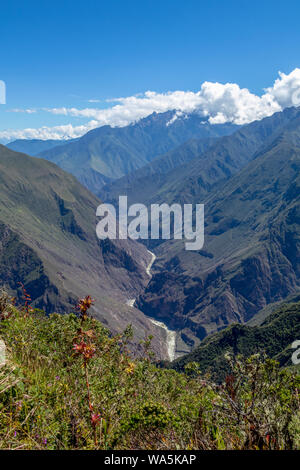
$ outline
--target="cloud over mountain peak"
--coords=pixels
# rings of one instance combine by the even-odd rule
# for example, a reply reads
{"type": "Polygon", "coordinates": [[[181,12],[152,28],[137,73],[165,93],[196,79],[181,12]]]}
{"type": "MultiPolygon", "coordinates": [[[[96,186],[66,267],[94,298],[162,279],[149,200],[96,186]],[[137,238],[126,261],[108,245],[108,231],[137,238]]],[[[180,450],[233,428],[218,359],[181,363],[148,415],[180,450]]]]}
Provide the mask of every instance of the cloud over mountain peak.
{"type": "MultiPolygon", "coordinates": [[[[147,91],[143,94],[126,97],[122,97],[107,101],[112,106],[104,108],[86,108],[82,109],[61,107],[62,108],[43,108],[43,111],[52,114],[80,118],[90,120],[79,125],[68,124],[60,126],[50,127],[45,126],[35,129],[30,128],[21,130],[8,130],[0,131],[0,139],[5,141],[20,138],[61,139],[79,137],[91,129],[105,125],[109,125],[113,127],[122,127],[130,124],[155,112],[159,113],[174,110],[183,113],[197,112],[204,117],[212,124],[217,124],[229,122],[242,125],[271,115],[288,107],[300,105],[300,68],[296,68],[289,75],[279,72],[279,76],[271,87],[266,88],[261,96],[256,95],[246,88],[241,88],[238,84],[232,83],[204,82],[198,92],[188,91],[171,91],[164,93],[159,93],[152,91],[147,91]]],[[[31,113],[26,108],[25,113],[31,113]]],[[[14,113],[18,110],[10,110],[14,113]]]]}

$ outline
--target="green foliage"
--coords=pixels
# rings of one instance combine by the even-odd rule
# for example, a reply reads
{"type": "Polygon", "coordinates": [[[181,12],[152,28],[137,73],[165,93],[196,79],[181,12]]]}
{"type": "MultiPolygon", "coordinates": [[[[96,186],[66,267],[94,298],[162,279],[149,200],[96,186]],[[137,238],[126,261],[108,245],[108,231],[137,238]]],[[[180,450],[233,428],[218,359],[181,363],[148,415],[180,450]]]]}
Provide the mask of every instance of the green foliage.
{"type": "Polygon", "coordinates": [[[113,336],[100,323],[81,312],[81,318],[74,314],[46,316],[41,310],[25,312],[6,303],[1,315],[0,336],[6,343],[8,360],[6,365],[0,368],[0,448],[5,449],[198,449],[299,448],[299,376],[287,370],[281,370],[276,362],[268,360],[264,362],[257,356],[245,360],[236,360],[232,365],[233,372],[222,385],[213,384],[209,377],[201,374],[196,364],[189,364],[186,373],[157,368],[152,362],[149,353],[149,337],[145,341],[145,354],[139,358],[132,358],[127,348],[132,332],[130,327],[122,334],[113,336]],[[85,348],[79,349],[84,340],[85,348]]]}

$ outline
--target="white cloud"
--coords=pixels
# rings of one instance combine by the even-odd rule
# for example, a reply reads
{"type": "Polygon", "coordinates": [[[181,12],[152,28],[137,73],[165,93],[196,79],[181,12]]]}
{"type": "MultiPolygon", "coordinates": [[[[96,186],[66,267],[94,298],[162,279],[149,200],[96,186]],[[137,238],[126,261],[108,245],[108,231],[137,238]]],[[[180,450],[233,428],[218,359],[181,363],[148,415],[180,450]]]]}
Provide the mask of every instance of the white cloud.
{"type": "Polygon", "coordinates": [[[279,78],[275,80],[273,87],[268,88],[265,90],[267,95],[271,96],[279,105],[282,109],[287,107],[296,106],[300,106],[300,69],[296,67],[289,75],[279,72],[279,78]]]}
{"type": "MultiPolygon", "coordinates": [[[[51,138],[58,139],[79,137],[91,129],[105,125],[116,127],[125,126],[147,116],[155,111],[162,112],[175,109],[180,113],[189,113],[195,111],[208,118],[211,124],[230,122],[237,124],[246,124],[255,120],[259,120],[287,107],[300,105],[300,70],[298,67],[288,75],[280,72],[272,87],[266,88],[261,96],[251,93],[247,88],[240,88],[237,84],[231,83],[222,84],[220,83],[204,82],[198,92],[184,91],[178,91],[163,93],[158,93],[150,91],[138,95],[107,100],[112,106],[104,109],[98,108],[87,108],[83,109],[71,108],[43,108],[43,110],[55,115],[60,115],[87,119],[91,120],[87,123],[77,126],[71,124],[53,127],[43,127],[38,129],[10,130],[0,132],[0,139],[31,138],[47,139],[51,138]]],[[[92,103],[98,100],[88,100],[92,103]]],[[[23,111],[29,113],[28,109],[23,111]]]]}
{"type": "Polygon", "coordinates": [[[8,110],[8,112],[21,113],[32,114],[37,112],[37,109],[33,108],[25,109],[13,108],[15,109],[8,110]]]}
{"type": "Polygon", "coordinates": [[[92,120],[88,123],[83,125],[78,126],[74,126],[70,124],[65,125],[61,126],[50,127],[44,126],[40,128],[28,128],[21,130],[10,130],[0,131],[0,139],[4,142],[9,142],[13,140],[20,139],[34,139],[49,140],[47,139],[62,140],[67,139],[76,138],[81,136],[90,130],[95,129],[99,125],[97,121],[92,120]]]}

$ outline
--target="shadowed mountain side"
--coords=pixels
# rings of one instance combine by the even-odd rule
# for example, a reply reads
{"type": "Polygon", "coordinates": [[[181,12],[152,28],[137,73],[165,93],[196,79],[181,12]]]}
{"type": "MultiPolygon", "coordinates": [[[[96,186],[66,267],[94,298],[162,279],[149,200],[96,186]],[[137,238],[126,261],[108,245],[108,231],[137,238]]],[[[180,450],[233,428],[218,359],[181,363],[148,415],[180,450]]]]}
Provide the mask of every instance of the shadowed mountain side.
{"type": "Polygon", "coordinates": [[[104,186],[99,192],[99,196],[103,201],[108,202],[117,203],[119,195],[127,195],[129,204],[137,202],[151,200],[160,189],[168,180],[171,171],[196,157],[201,159],[201,155],[209,148],[215,144],[217,138],[211,138],[207,139],[193,139],[185,143],[165,154],[156,158],[146,165],[139,169],[123,177],[104,186]]]}

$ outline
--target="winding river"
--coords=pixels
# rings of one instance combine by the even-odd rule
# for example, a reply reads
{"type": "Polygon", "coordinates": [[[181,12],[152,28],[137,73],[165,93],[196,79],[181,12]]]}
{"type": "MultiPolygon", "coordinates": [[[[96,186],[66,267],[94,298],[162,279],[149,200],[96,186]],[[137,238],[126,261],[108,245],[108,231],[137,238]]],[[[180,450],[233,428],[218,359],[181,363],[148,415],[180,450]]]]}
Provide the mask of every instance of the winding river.
{"type": "MultiPolygon", "coordinates": [[[[155,325],[165,330],[166,331],[167,339],[167,350],[170,362],[171,361],[173,361],[176,357],[176,331],[172,330],[169,329],[164,323],[150,317],[148,317],[151,322],[155,325]]],[[[152,277],[151,270],[152,266],[156,259],[156,255],[150,251],[148,249],[148,251],[151,255],[151,259],[147,267],[146,268],[146,273],[150,276],[148,277],[152,277]]],[[[134,306],[136,299],[129,299],[126,303],[126,304],[131,307],[135,307],[134,306]]]]}

